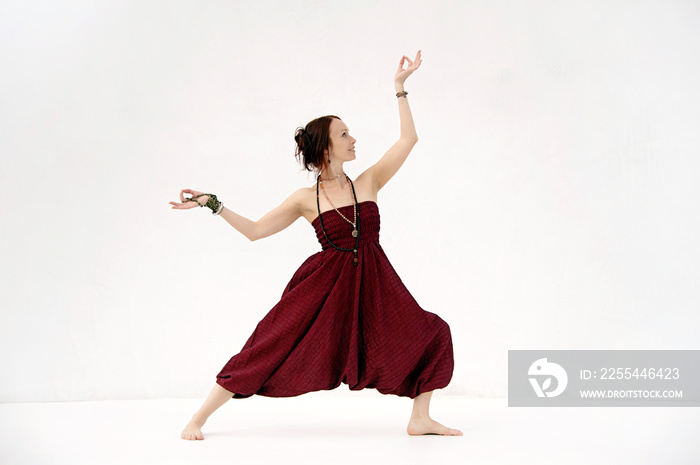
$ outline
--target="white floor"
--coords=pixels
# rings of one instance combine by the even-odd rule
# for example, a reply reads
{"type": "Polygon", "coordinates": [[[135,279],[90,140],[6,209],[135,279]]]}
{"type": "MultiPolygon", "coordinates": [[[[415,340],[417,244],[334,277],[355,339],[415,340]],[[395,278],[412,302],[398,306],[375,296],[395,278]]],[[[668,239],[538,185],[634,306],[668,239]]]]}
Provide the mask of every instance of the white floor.
{"type": "Polygon", "coordinates": [[[310,393],[296,398],[276,399],[258,397],[231,400],[211,418],[204,430],[205,441],[190,442],[179,439],[180,430],[200,403],[201,399],[56,403],[0,404],[0,465],[95,464],[267,464],[457,464],[700,464],[700,408],[508,408],[506,399],[468,399],[434,395],[430,414],[437,420],[463,430],[464,437],[409,437],[404,431],[411,404],[410,399],[383,396],[373,391],[310,393]]]}

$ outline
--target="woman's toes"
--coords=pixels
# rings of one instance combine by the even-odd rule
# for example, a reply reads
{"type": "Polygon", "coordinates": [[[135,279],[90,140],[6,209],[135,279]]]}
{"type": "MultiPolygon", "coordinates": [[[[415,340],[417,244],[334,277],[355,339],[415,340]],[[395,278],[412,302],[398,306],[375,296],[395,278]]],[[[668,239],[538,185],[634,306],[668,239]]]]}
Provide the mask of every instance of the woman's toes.
{"type": "Polygon", "coordinates": [[[407,429],[408,435],[433,435],[456,436],[462,436],[463,434],[460,430],[447,427],[429,418],[427,421],[416,421],[415,423],[411,422],[407,429]]]}

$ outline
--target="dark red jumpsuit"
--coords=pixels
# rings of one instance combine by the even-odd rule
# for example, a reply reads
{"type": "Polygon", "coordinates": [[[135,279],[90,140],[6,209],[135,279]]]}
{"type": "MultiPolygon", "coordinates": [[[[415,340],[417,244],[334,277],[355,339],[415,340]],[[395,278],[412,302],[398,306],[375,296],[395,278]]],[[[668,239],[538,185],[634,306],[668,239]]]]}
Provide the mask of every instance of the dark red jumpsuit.
{"type": "MultiPolygon", "coordinates": [[[[344,382],[352,390],[373,388],[384,394],[391,394],[413,398],[422,393],[447,386],[452,376],[454,363],[450,327],[438,316],[422,309],[408,291],[391,265],[379,243],[380,218],[377,203],[366,201],[359,204],[358,210],[360,235],[357,266],[353,264],[354,254],[333,248],[325,237],[318,217],[312,222],[323,250],[309,257],[296,272],[284,291],[281,299],[260,322],[240,352],[232,357],[217,376],[217,383],[240,398],[255,395],[274,397],[291,397],[313,391],[334,389],[344,382]]],[[[335,245],[342,248],[353,248],[352,226],[333,209],[322,213],[326,234],[335,245]]],[[[353,217],[352,204],[339,209],[348,219],[353,217]]]]}

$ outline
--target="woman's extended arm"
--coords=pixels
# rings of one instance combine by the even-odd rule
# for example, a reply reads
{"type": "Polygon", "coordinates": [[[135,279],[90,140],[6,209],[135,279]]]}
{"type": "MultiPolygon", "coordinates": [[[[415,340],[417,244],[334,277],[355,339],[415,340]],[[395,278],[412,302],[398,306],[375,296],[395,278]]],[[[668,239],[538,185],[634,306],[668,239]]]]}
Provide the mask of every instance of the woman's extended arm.
{"type": "MultiPolygon", "coordinates": [[[[292,194],[281,204],[266,214],[257,221],[253,221],[238,214],[229,209],[224,207],[220,214],[229,224],[251,241],[254,241],[274,234],[286,228],[302,215],[301,203],[302,191],[300,190],[292,194]]],[[[205,205],[209,197],[200,192],[189,189],[185,189],[180,192],[181,203],[170,202],[173,209],[190,209],[199,206],[197,202],[184,197],[184,194],[190,194],[194,196],[204,195],[197,200],[205,205]]]]}
{"type": "MultiPolygon", "coordinates": [[[[370,176],[375,193],[383,187],[393,176],[403,164],[418,139],[408,100],[405,95],[398,98],[400,125],[400,138],[377,163],[365,172],[370,176]]],[[[401,60],[395,76],[395,88],[398,93],[404,92],[404,81],[422,64],[420,50],[413,61],[404,55],[401,60]],[[404,69],[404,63],[408,66],[404,69]]]]}

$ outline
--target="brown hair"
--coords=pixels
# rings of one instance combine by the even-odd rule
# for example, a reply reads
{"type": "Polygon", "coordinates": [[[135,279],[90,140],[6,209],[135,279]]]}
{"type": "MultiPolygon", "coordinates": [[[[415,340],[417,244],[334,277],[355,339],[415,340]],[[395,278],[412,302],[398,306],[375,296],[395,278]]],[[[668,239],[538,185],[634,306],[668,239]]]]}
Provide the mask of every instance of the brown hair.
{"type": "Polygon", "coordinates": [[[326,115],[313,120],[307,124],[305,128],[299,127],[295,133],[296,149],[295,154],[298,161],[303,164],[306,171],[314,171],[321,172],[327,165],[327,161],[324,155],[325,150],[331,148],[331,143],[329,130],[332,119],[341,119],[333,115],[326,115]]]}

